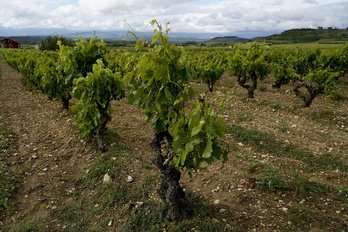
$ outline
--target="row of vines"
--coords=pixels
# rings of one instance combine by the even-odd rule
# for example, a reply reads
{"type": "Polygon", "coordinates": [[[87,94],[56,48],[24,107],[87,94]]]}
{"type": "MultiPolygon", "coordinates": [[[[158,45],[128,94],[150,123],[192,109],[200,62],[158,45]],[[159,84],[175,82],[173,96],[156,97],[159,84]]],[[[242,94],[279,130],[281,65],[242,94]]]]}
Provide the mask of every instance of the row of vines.
{"type": "Polygon", "coordinates": [[[222,118],[224,107],[224,101],[220,99],[208,99],[205,93],[197,93],[191,86],[192,80],[200,81],[206,84],[211,93],[214,89],[214,85],[226,71],[235,76],[239,85],[246,89],[249,98],[253,98],[259,80],[269,77],[272,72],[275,79],[274,87],[278,88],[289,83],[293,83],[295,95],[303,99],[304,106],[309,106],[316,95],[323,93],[335,96],[335,84],[339,77],[348,72],[348,46],[331,49],[302,49],[286,50],[266,48],[255,44],[247,49],[237,47],[211,50],[207,49],[187,49],[168,43],[168,28],[163,29],[155,20],[151,24],[156,26],[150,48],[145,48],[143,40],[138,40],[135,48],[131,51],[110,50],[103,40],[78,38],[75,42],[75,46],[71,47],[60,44],[58,52],[26,50],[0,50],[8,63],[23,74],[25,86],[41,90],[51,99],[58,98],[67,110],[71,104],[75,121],[82,138],[95,140],[102,151],[106,150],[102,137],[111,118],[111,103],[115,100],[121,100],[127,96],[129,104],[137,104],[147,122],[151,121],[155,134],[150,144],[152,151],[150,159],[163,175],[162,183],[158,192],[161,198],[172,206],[171,217],[176,220],[187,215],[185,193],[179,184],[181,167],[191,171],[198,169],[202,162],[210,163],[216,160],[227,161],[228,146],[223,140],[226,126],[222,118]],[[76,98],[76,104],[69,103],[72,98],[76,98]]]}

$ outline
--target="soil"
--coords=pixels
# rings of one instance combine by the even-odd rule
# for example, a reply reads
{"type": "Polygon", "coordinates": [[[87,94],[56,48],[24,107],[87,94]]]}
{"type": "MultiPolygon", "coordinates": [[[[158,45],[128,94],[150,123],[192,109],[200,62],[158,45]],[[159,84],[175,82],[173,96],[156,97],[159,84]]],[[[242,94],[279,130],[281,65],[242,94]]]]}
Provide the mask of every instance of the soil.
{"type": "MultiPolygon", "coordinates": [[[[97,151],[80,139],[76,131],[72,114],[69,110],[63,110],[60,102],[49,99],[40,92],[26,90],[21,83],[22,75],[1,60],[0,65],[1,74],[0,81],[0,123],[6,123],[13,133],[9,140],[11,148],[8,156],[0,158],[14,173],[18,173],[20,179],[10,200],[10,207],[15,213],[9,216],[6,211],[0,212],[0,227],[6,228],[25,218],[44,218],[48,229],[55,219],[49,212],[74,200],[66,192],[71,191],[74,181],[83,177],[96,156],[97,151]],[[41,210],[44,205],[46,210],[41,210]]],[[[257,151],[251,145],[239,143],[227,134],[225,139],[233,145],[227,163],[216,162],[193,174],[192,179],[186,174],[182,174],[182,186],[208,199],[222,211],[227,211],[238,227],[248,231],[280,231],[286,229],[291,230],[293,222],[288,218],[287,209],[295,205],[314,206],[322,211],[308,227],[313,231],[348,231],[348,210],[345,204],[333,200],[337,194],[325,195],[325,199],[300,198],[296,195],[287,196],[282,193],[274,193],[264,192],[255,187],[255,179],[245,174],[250,163],[245,157],[249,156],[275,166],[285,164],[288,169],[301,170],[303,163],[299,161],[277,157],[257,151]],[[319,224],[324,214],[325,227],[319,224]]],[[[295,144],[318,155],[329,153],[341,155],[347,162],[348,150],[348,135],[347,130],[348,100],[335,101],[324,96],[318,96],[309,108],[300,108],[301,103],[287,85],[280,90],[272,89],[270,80],[265,80],[260,85],[267,90],[255,92],[255,99],[245,101],[246,91],[236,85],[236,79],[226,72],[215,87],[215,96],[232,98],[226,102],[226,111],[224,115],[227,124],[237,124],[245,127],[275,134],[276,138],[287,143],[295,144]],[[319,112],[329,112],[337,115],[343,124],[326,123],[325,118],[318,120],[310,119],[316,109],[319,112]]],[[[120,133],[122,141],[135,152],[144,155],[144,159],[149,163],[149,143],[154,134],[149,124],[145,124],[136,106],[127,105],[125,100],[113,104],[114,112],[108,127],[117,129],[120,133]]],[[[348,187],[348,174],[334,169],[333,171],[313,171],[310,179],[338,187],[344,184],[348,187]]],[[[348,90],[347,85],[341,85],[340,92],[347,97],[348,90]]],[[[197,84],[196,88],[206,90],[205,86],[197,84]]],[[[347,83],[348,77],[346,76],[341,79],[347,83]]]]}

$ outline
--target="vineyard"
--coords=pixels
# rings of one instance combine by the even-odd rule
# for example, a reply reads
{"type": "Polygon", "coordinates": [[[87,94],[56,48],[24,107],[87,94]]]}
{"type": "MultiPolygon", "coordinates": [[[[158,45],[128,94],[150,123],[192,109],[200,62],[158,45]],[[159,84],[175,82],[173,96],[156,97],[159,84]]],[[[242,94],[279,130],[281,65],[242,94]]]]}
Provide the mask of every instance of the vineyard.
{"type": "Polygon", "coordinates": [[[109,49],[103,40],[78,38],[73,47],[60,44],[57,51],[16,50],[0,49],[4,61],[1,65],[0,134],[1,190],[5,190],[0,196],[0,222],[5,231],[304,231],[346,231],[348,227],[348,141],[348,44],[331,48],[304,48],[288,49],[274,48],[254,43],[247,48],[238,46],[219,48],[181,47],[168,43],[168,29],[153,21],[155,27],[152,42],[139,40],[133,49],[109,49]]]}

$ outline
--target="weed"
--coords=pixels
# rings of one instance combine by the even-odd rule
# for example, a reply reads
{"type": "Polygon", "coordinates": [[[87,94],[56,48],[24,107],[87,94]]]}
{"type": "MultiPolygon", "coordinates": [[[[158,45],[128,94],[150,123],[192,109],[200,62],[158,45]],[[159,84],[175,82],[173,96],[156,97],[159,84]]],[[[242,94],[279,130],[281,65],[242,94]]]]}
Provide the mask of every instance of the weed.
{"type": "Polygon", "coordinates": [[[314,121],[321,119],[325,119],[326,117],[326,119],[333,116],[334,114],[332,110],[328,109],[321,109],[313,108],[313,109],[310,115],[310,119],[314,121]]]}
{"type": "Polygon", "coordinates": [[[286,189],[286,185],[284,181],[283,180],[283,174],[277,169],[273,168],[269,166],[260,174],[258,183],[262,186],[267,188],[268,190],[273,191],[282,190],[286,189]]]}
{"type": "Polygon", "coordinates": [[[329,185],[318,182],[314,182],[310,180],[308,176],[299,174],[299,172],[293,172],[288,175],[287,188],[294,191],[295,192],[304,195],[308,195],[312,193],[319,193],[317,194],[327,193],[331,191],[331,187],[329,185]]]}
{"type": "Polygon", "coordinates": [[[255,173],[259,171],[264,169],[267,165],[266,163],[262,162],[251,162],[249,165],[248,170],[247,170],[249,174],[255,173]]]}
{"type": "Polygon", "coordinates": [[[9,137],[9,136],[11,133],[10,129],[5,125],[0,124],[0,136],[9,137]]]}
{"type": "Polygon", "coordinates": [[[348,208],[348,186],[342,185],[341,186],[336,188],[336,189],[338,192],[338,194],[339,196],[346,205],[348,208]]]}
{"type": "Polygon", "coordinates": [[[332,136],[330,134],[322,132],[317,133],[319,134],[319,136],[326,138],[332,138],[332,136]]]}
{"type": "Polygon", "coordinates": [[[288,173],[272,167],[270,166],[265,166],[263,171],[259,176],[259,180],[258,182],[263,189],[268,190],[272,192],[281,191],[291,191],[301,195],[309,195],[315,193],[319,194],[326,193],[330,192],[331,190],[330,186],[325,184],[310,181],[308,176],[302,175],[297,172],[288,173]]]}
{"type": "MultiPolygon", "coordinates": [[[[15,188],[14,185],[17,180],[17,177],[7,169],[7,165],[1,161],[0,162],[0,211],[10,208],[8,206],[8,202],[12,192],[15,188]]],[[[9,146],[5,140],[7,138],[10,136],[10,131],[8,127],[0,124],[0,156],[6,154],[6,150],[5,152],[4,149],[7,149],[9,146]]]]}
{"type": "Polygon", "coordinates": [[[249,111],[239,111],[235,112],[236,115],[238,120],[243,121],[252,121],[253,117],[252,113],[249,111]]]}
{"type": "Polygon", "coordinates": [[[267,88],[265,85],[260,85],[259,87],[259,91],[264,92],[268,89],[267,88]]]}
{"type": "Polygon", "coordinates": [[[198,196],[189,192],[187,194],[188,201],[190,202],[189,207],[192,211],[191,219],[176,223],[170,222],[165,216],[168,209],[164,203],[160,202],[154,202],[150,201],[146,202],[142,210],[139,210],[134,213],[124,225],[120,226],[119,231],[172,231],[170,232],[179,231],[239,231],[232,220],[226,223],[220,223],[219,218],[224,216],[221,214],[219,215],[207,202],[198,196]]]}
{"type": "Polygon", "coordinates": [[[8,209],[8,202],[12,192],[14,189],[15,188],[14,185],[17,180],[15,176],[10,172],[6,169],[6,165],[0,162],[0,211],[5,210],[3,209],[8,209]]]}
{"type": "Polygon", "coordinates": [[[289,133],[290,131],[290,129],[288,125],[285,121],[281,120],[279,123],[279,131],[283,133],[289,133]]]}
{"type": "Polygon", "coordinates": [[[9,146],[7,142],[6,143],[6,138],[8,138],[11,133],[9,128],[7,126],[0,124],[0,151],[8,148],[9,146]]]}
{"type": "Polygon", "coordinates": [[[58,209],[57,208],[58,219],[64,221],[74,222],[74,221],[78,220],[78,213],[80,206],[78,205],[67,205],[63,206],[58,209]]]}
{"type": "Polygon", "coordinates": [[[292,222],[293,224],[294,229],[298,229],[296,228],[303,229],[308,228],[309,224],[309,223],[313,221],[313,216],[310,215],[309,210],[304,207],[303,205],[298,205],[300,206],[295,206],[290,208],[288,214],[288,220],[292,222]]]}
{"type": "Polygon", "coordinates": [[[348,114],[346,113],[340,114],[333,112],[333,110],[326,108],[314,108],[311,113],[309,117],[311,120],[319,122],[330,125],[336,125],[344,127],[347,127],[348,125],[348,114]]]}
{"type": "Polygon", "coordinates": [[[267,106],[271,104],[271,101],[269,100],[264,100],[266,99],[260,101],[256,104],[259,106],[267,106]]]}
{"type": "Polygon", "coordinates": [[[32,221],[28,221],[24,219],[21,223],[15,226],[15,231],[22,232],[30,232],[34,231],[37,232],[44,231],[44,230],[43,226],[41,222],[36,220],[32,221]]]}
{"type": "Polygon", "coordinates": [[[274,134],[263,132],[257,130],[249,129],[234,124],[227,127],[227,133],[231,135],[238,141],[244,143],[248,143],[252,145],[256,150],[265,152],[270,153],[276,156],[282,157],[286,157],[294,159],[299,160],[307,164],[310,168],[320,170],[333,170],[337,169],[344,172],[348,172],[348,166],[343,162],[343,157],[337,155],[325,153],[320,155],[316,155],[311,152],[304,151],[296,145],[290,144],[280,141],[276,139],[274,134]]]}
{"type": "Polygon", "coordinates": [[[284,107],[279,103],[275,103],[277,104],[272,105],[273,109],[276,110],[280,110],[284,107]]]}

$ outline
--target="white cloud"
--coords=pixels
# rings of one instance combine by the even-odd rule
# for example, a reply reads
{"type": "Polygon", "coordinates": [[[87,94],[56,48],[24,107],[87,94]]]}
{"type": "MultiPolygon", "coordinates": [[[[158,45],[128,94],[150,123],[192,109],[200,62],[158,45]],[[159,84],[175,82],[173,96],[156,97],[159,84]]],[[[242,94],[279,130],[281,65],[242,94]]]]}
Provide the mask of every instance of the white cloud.
{"type": "Polygon", "coordinates": [[[101,1],[91,0],[14,0],[10,1],[3,1],[0,11],[0,26],[4,27],[25,28],[63,28],[77,30],[127,30],[128,26],[122,20],[126,20],[135,30],[146,30],[146,26],[152,19],[157,18],[162,24],[170,20],[172,31],[183,32],[227,32],[232,33],[237,31],[254,30],[282,30],[305,27],[328,26],[343,28],[348,27],[348,2],[344,0],[301,0],[222,0],[150,0],[146,1],[134,0],[105,0],[101,1]]]}

